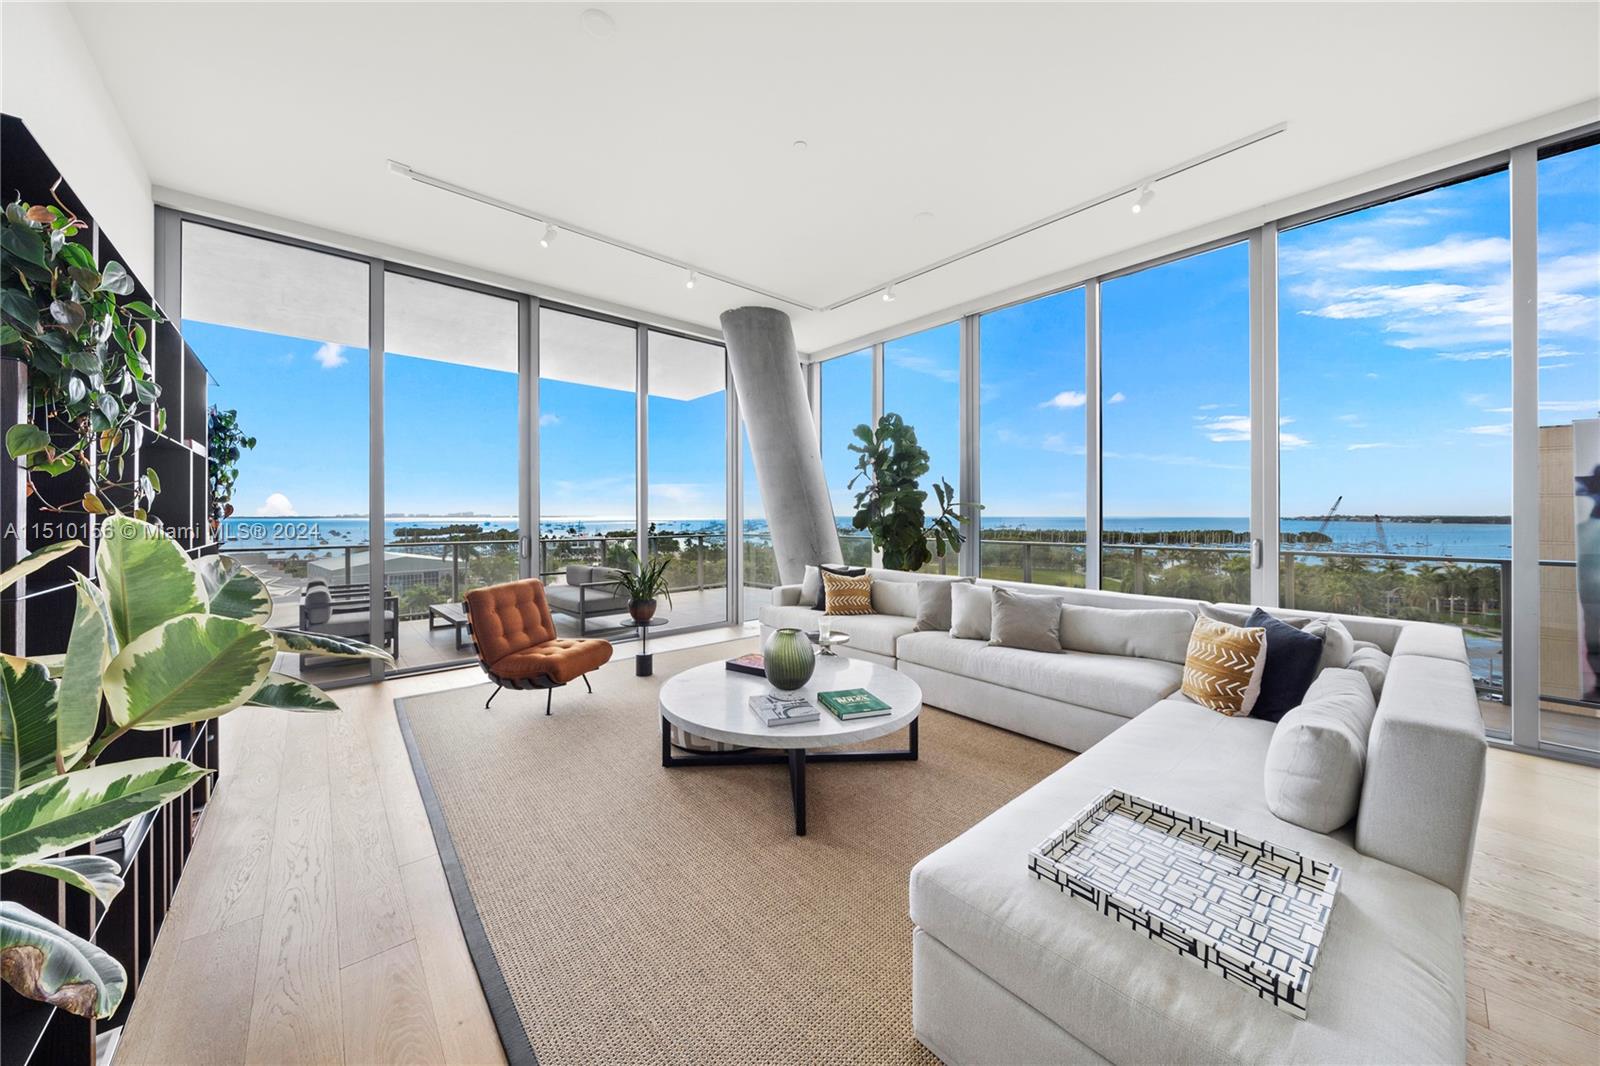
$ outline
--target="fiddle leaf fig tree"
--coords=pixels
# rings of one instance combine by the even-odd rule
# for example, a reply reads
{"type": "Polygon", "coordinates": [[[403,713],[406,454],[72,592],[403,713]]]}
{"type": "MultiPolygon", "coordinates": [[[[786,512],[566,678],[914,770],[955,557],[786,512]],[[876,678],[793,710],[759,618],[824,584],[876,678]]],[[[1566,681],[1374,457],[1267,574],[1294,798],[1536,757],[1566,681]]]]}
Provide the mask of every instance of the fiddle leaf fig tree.
{"type": "Polygon", "coordinates": [[[0,225],[0,247],[4,253],[0,299],[0,354],[22,360],[29,369],[29,403],[36,420],[12,426],[5,435],[6,452],[25,466],[28,490],[52,511],[77,510],[103,515],[111,510],[103,496],[106,489],[122,489],[131,494],[136,511],[144,509],[159,489],[154,472],[129,469],[133,422],[160,396],[146,353],[149,326],[164,319],[149,303],[128,299],[136,284],[123,266],[113,260],[100,267],[88,246],[76,240],[88,227],[70,212],[52,205],[30,205],[18,200],[6,206],[0,225]],[[94,488],[82,497],[48,500],[42,482],[82,466],[92,471],[94,488]]]}
{"type": "Polygon", "coordinates": [[[937,509],[931,519],[926,514],[927,493],[919,482],[930,470],[929,455],[917,442],[915,430],[896,413],[884,413],[875,429],[864,422],[853,430],[859,443],[849,444],[849,450],[858,454],[857,471],[847,486],[853,490],[860,481],[864,485],[857,494],[853,528],[870,533],[874,549],[882,553],[884,567],[917,572],[933,558],[958,551],[962,541],[959,506],[954,488],[944,478],[932,484],[937,509]]]}
{"type": "Polygon", "coordinates": [[[219,535],[221,522],[233,514],[234,508],[231,502],[239,473],[238,463],[244,450],[253,449],[257,442],[255,438],[247,435],[239,428],[237,410],[223,410],[213,405],[209,410],[208,425],[208,450],[212,532],[215,538],[219,535]]]}
{"type": "MultiPolygon", "coordinates": [[[[63,855],[182,795],[209,772],[180,757],[142,758],[96,765],[109,746],[130,731],[150,731],[212,719],[246,705],[314,712],[337,710],[337,705],[315,685],[271,671],[277,653],[314,647],[318,654],[391,661],[384,651],[349,638],[269,627],[271,596],[262,580],[230,558],[190,559],[158,526],[114,514],[102,522],[95,581],[75,575],[76,606],[65,654],[47,661],[0,654],[0,869],[51,878],[109,904],[123,886],[123,867],[105,856],[63,855]]],[[[122,966],[112,955],[12,901],[0,902],[0,976],[20,994],[86,1017],[105,1018],[116,1012],[128,980],[122,966]]],[[[80,546],[69,541],[41,549],[0,575],[0,589],[80,546]]]]}

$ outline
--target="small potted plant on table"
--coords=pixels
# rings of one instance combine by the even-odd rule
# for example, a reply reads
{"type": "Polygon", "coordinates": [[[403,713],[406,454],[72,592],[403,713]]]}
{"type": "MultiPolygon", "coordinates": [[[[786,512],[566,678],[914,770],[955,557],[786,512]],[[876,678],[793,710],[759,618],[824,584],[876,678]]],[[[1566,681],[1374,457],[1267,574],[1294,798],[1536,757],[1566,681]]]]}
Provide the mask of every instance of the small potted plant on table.
{"type": "Polygon", "coordinates": [[[664,557],[645,562],[639,559],[636,553],[629,551],[629,563],[622,568],[615,587],[629,596],[628,613],[635,622],[641,624],[649,622],[653,617],[657,608],[657,596],[663,596],[671,603],[670,591],[666,574],[671,561],[671,557],[664,557]]]}

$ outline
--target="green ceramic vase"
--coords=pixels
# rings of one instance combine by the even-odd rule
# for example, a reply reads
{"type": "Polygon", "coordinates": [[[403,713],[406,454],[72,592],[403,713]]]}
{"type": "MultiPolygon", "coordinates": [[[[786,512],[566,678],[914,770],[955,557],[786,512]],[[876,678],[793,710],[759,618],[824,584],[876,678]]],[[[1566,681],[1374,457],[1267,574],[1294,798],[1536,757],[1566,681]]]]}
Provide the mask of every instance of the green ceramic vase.
{"type": "Polygon", "coordinates": [[[775,688],[786,691],[800,688],[811,678],[815,665],[815,656],[810,642],[804,633],[796,628],[782,628],[775,631],[768,639],[763,650],[764,666],[767,679],[775,688]]]}

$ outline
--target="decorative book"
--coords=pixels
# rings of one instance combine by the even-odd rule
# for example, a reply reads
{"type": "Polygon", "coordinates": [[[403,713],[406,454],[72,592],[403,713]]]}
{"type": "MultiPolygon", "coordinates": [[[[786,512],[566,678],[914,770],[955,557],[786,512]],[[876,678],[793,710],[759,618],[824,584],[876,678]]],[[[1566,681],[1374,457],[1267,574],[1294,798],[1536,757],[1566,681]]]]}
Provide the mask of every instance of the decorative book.
{"type": "Polygon", "coordinates": [[[759,694],[750,697],[748,703],[751,710],[768,726],[776,726],[814,722],[820,720],[820,713],[815,706],[802,697],[759,694]]]}
{"type": "Polygon", "coordinates": [[[890,706],[864,689],[851,689],[817,693],[819,702],[841,720],[851,720],[888,715],[891,711],[890,706]]]}
{"type": "Polygon", "coordinates": [[[764,659],[762,653],[756,652],[739,656],[725,661],[726,670],[749,674],[760,677],[765,677],[764,659]]]}
{"type": "Polygon", "coordinates": [[[1295,1017],[1305,1018],[1312,977],[1342,876],[1337,866],[1114,789],[1109,790],[1030,852],[1029,870],[1132,932],[1160,943],[1225,980],[1236,983],[1295,1017]]]}

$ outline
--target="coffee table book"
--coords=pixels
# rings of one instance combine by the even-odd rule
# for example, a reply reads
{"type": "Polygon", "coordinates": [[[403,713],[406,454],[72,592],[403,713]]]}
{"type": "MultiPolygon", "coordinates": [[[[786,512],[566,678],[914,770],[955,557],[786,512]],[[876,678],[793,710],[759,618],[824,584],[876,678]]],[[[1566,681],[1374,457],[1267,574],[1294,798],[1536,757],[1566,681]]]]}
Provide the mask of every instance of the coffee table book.
{"type": "Polygon", "coordinates": [[[762,653],[756,652],[739,656],[725,661],[725,668],[730,671],[744,673],[765,678],[764,659],[762,653]]]}
{"type": "Polygon", "coordinates": [[[842,720],[854,720],[881,716],[889,714],[891,710],[890,706],[864,689],[852,689],[817,693],[819,702],[832,713],[842,720]]]}
{"type": "Polygon", "coordinates": [[[789,697],[766,694],[759,694],[749,697],[748,706],[768,727],[816,722],[820,719],[820,713],[816,707],[802,697],[789,697]]]}
{"type": "Polygon", "coordinates": [[[1311,982],[1343,874],[1338,866],[1112,788],[1029,852],[1029,869],[1040,879],[1058,888],[1064,897],[1088,905],[1129,932],[1142,935],[1297,1018],[1306,1018],[1311,982]]]}

